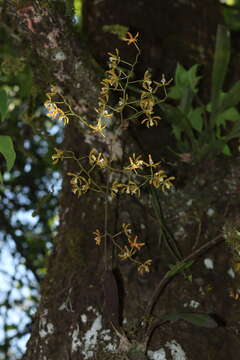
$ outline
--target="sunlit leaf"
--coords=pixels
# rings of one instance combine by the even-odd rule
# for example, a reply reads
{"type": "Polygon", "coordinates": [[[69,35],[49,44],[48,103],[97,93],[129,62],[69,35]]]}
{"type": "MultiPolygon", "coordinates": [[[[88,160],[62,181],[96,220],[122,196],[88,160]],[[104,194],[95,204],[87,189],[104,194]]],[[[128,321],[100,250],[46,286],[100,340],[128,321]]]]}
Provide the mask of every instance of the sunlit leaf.
{"type": "Polygon", "coordinates": [[[6,119],[5,118],[8,112],[8,101],[7,92],[6,94],[5,90],[1,89],[0,92],[0,109],[1,119],[2,121],[6,119]]]}
{"type": "Polygon", "coordinates": [[[5,326],[5,331],[17,330],[17,325],[11,324],[5,326]]]}
{"type": "Polygon", "coordinates": [[[6,161],[7,165],[7,171],[9,171],[11,170],[13,166],[15,161],[16,155],[11,137],[2,135],[1,137],[0,135],[0,153],[2,154],[6,161]]]}
{"type": "Polygon", "coordinates": [[[103,27],[103,31],[106,32],[110,33],[114,35],[117,35],[121,40],[121,38],[126,36],[126,35],[129,30],[129,28],[125,26],[117,24],[114,24],[110,25],[104,25],[103,27]]]}

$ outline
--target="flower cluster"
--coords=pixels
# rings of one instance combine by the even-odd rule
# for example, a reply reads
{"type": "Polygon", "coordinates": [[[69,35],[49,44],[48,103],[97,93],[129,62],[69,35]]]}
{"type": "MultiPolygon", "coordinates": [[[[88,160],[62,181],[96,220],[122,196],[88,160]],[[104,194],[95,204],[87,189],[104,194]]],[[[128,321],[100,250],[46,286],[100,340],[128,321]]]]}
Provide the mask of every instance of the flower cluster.
{"type": "Polygon", "coordinates": [[[109,106],[108,106],[110,87],[114,87],[115,91],[118,87],[120,79],[120,75],[118,72],[118,65],[120,61],[119,52],[116,48],[116,54],[109,53],[109,70],[106,71],[106,76],[101,82],[101,86],[100,93],[98,101],[98,108],[94,110],[97,112],[98,116],[96,122],[98,123],[95,125],[90,125],[89,127],[96,132],[97,132],[104,136],[103,131],[106,127],[109,120],[113,117],[113,113],[108,110],[109,106]]]}
{"type": "MultiPolygon", "coordinates": [[[[140,53],[137,43],[139,34],[133,35],[128,32],[121,39],[129,45],[133,45],[137,51],[135,59],[132,63],[122,60],[117,49],[112,53],[108,53],[109,57],[108,68],[102,81],[96,111],[96,118],[95,123],[88,122],[86,118],[76,114],[56,86],[51,86],[50,92],[46,94],[48,100],[43,104],[47,110],[47,115],[52,119],[61,119],[65,125],[69,123],[69,117],[73,116],[84,124],[85,128],[104,137],[108,134],[107,129],[111,126],[111,131],[123,131],[128,125],[130,121],[135,121],[148,127],[157,126],[160,120],[160,116],[156,115],[156,105],[165,100],[166,94],[165,87],[169,84],[163,75],[161,82],[153,81],[149,71],[145,71],[143,79],[134,80],[134,72],[140,53]],[[165,99],[160,99],[157,95],[158,89],[163,89],[165,99]]],[[[107,156],[103,150],[99,151],[93,147],[87,156],[77,157],[72,151],[65,151],[55,148],[55,152],[52,156],[54,165],[64,159],[72,159],[78,167],[77,172],[69,172],[71,189],[74,194],[79,197],[91,190],[104,194],[106,199],[123,194],[127,195],[140,196],[140,189],[146,185],[155,187],[165,191],[172,187],[173,177],[168,177],[166,173],[160,166],[160,162],[154,162],[150,154],[147,160],[134,153],[128,157],[128,163],[123,166],[115,165],[112,155],[107,156]],[[100,177],[97,171],[103,170],[107,178],[104,183],[99,184],[100,177]]],[[[149,259],[143,262],[138,261],[138,253],[145,244],[139,241],[138,236],[133,235],[129,224],[123,224],[121,231],[113,236],[109,235],[106,228],[103,235],[98,228],[93,234],[96,245],[100,246],[103,238],[110,237],[113,243],[119,250],[118,257],[122,260],[128,259],[138,265],[138,272],[142,274],[149,272],[152,260],[149,259]],[[124,235],[125,242],[122,246],[115,240],[118,235],[124,235]]],[[[109,141],[106,141],[106,149],[110,148],[109,141]]],[[[107,210],[106,204],[105,215],[107,210]]]]}
{"type": "Polygon", "coordinates": [[[55,152],[56,153],[52,155],[53,164],[57,164],[59,160],[63,160],[64,158],[64,151],[60,149],[54,148],[55,152]]]}
{"type": "Polygon", "coordinates": [[[139,34],[138,32],[134,37],[130,32],[127,32],[127,36],[121,38],[121,40],[126,41],[128,45],[135,44],[136,44],[139,34]]]}
{"type": "Polygon", "coordinates": [[[104,129],[110,125],[114,125],[112,120],[115,112],[120,117],[122,128],[126,128],[130,120],[135,120],[140,118],[140,122],[148,127],[157,126],[160,120],[160,116],[155,114],[155,106],[166,99],[166,88],[169,84],[163,74],[161,82],[153,81],[150,73],[147,69],[142,80],[134,80],[134,69],[140,54],[140,50],[137,44],[139,33],[134,36],[128,31],[125,37],[120,38],[129,45],[134,45],[137,51],[134,63],[130,63],[121,59],[117,48],[114,53],[108,53],[109,57],[108,69],[105,73],[105,76],[101,82],[101,87],[98,101],[96,121],[94,124],[90,123],[83,117],[75,113],[60,92],[58,86],[51,86],[50,92],[46,94],[48,100],[43,104],[47,110],[47,115],[52,119],[59,119],[63,121],[65,125],[69,123],[69,116],[75,116],[91,130],[95,133],[105,136],[104,129]],[[139,93],[138,83],[142,84],[140,91],[140,98],[136,97],[130,97],[128,93],[129,88],[135,89],[139,93]],[[158,98],[157,93],[159,88],[163,88],[164,96],[163,100],[158,98]],[[123,116],[123,111],[126,107],[128,110],[129,117],[123,116]],[[111,98],[111,103],[109,103],[111,91],[115,92],[115,96],[111,98]],[[62,101],[54,101],[53,98],[57,96],[62,101]],[[114,106],[113,102],[113,98],[117,100],[114,106]],[[66,107],[67,111],[62,109],[66,107]]]}
{"type": "Polygon", "coordinates": [[[145,122],[147,127],[157,126],[160,119],[161,119],[160,116],[154,116],[154,106],[156,105],[157,101],[156,93],[159,88],[160,87],[165,85],[165,82],[160,83],[155,81],[152,81],[150,72],[147,70],[144,75],[144,80],[143,78],[142,86],[143,90],[141,91],[140,106],[143,111],[144,115],[147,117],[143,119],[141,123],[144,124],[145,122]]]}
{"type": "Polygon", "coordinates": [[[88,124],[89,128],[93,130],[94,132],[98,133],[103,136],[105,136],[103,132],[107,125],[108,120],[112,118],[113,114],[108,112],[106,108],[106,100],[108,97],[108,85],[106,85],[104,79],[102,82],[102,86],[100,94],[99,101],[98,105],[99,105],[98,109],[95,109],[98,115],[96,121],[96,125],[88,124]]]}
{"type": "Polygon", "coordinates": [[[142,160],[142,159],[141,155],[140,155],[136,157],[135,152],[132,157],[129,157],[129,160],[130,164],[126,167],[123,168],[128,171],[133,171],[136,175],[137,173],[137,169],[142,170],[144,166],[144,165],[148,167],[157,167],[160,163],[161,162],[154,163],[150,154],[148,155],[149,161],[148,163],[142,160]]]}
{"type": "Polygon", "coordinates": [[[101,134],[103,136],[104,136],[103,131],[105,129],[106,125],[103,125],[103,124],[100,117],[99,117],[96,122],[96,125],[92,125],[90,124],[89,126],[93,131],[94,132],[101,134]]]}
{"type": "Polygon", "coordinates": [[[48,93],[46,95],[48,99],[49,100],[45,101],[44,105],[47,110],[47,116],[51,118],[52,119],[58,119],[63,121],[66,126],[69,122],[69,119],[65,112],[60,108],[56,105],[59,104],[55,102],[51,99],[54,97],[58,94],[59,94],[59,90],[57,86],[53,86],[52,84],[51,89],[52,90],[48,93]]]}
{"type": "Polygon", "coordinates": [[[122,231],[126,238],[127,238],[128,244],[121,248],[121,252],[118,255],[121,260],[125,260],[128,259],[137,264],[138,266],[138,271],[141,275],[142,274],[146,272],[149,272],[151,263],[153,261],[149,260],[148,260],[143,263],[140,262],[133,258],[133,257],[137,252],[141,250],[141,248],[146,244],[143,242],[139,242],[138,240],[138,236],[132,234],[132,230],[130,226],[130,224],[122,224],[122,231]]]}
{"type": "Polygon", "coordinates": [[[114,197],[120,192],[120,193],[124,193],[130,195],[135,195],[140,196],[140,189],[138,185],[138,184],[131,180],[129,180],[127,184],[119,183],[115,180],[112,184],[111,189],[111,196],[114,197]]]}
{"type": "MultiPolygon", "coordinates": [[[[136,260],[135,256],[141,249],[145,244],[144,242],[139,242],[138,240],[138,236],[132,234],[132,230],[130,224],[127,224],[123,223],[122,226],[122,231],[121,231],[113,236],[112,237],[112,241],[114,245],[118,248],[120,252],[119,251],[118,257],[122,260],[129,260],[136,264],[138,267],[138,271],[141,275],[145,273],[150,271],[150,265],[151,267],[152,260],[149,259],[144,262],[143,263],[138,260],[136,260]],[[119,235],[124,235],[127,241],[127,245],[122,245],[122,246],[116,241],[116,237],[121,236],[119,235]]],[[[102,239],[104,236],[104,234],[101,234],[100,230],[96,228],[96,231],[92,233],[95,235],[94,240],[96,244],[96,245],[100,246],[101,244],[102,239]]]]}
{"type": "Polygon", "coordinates": [[[153,173],[149,181],[149,184],[151,184],[156,188],[161,188],[163,191],[168,190],[173,186],[172,181],[176,178],[172,177],[167,177],[166,172],[165,174],[164,170],[160,170],[154,173],[153,173]]]}
{"type": "Polygon", "coordinates": [[[90,189],[91,179],[87,179],[84,177],[80,175],[73,173],[67,173],[67,175],[72,177],[71,181],[70,179],[70,183],[72,186],[72,192],[78,196],[79,197],[83,194],[84,194],[90,189]]]}
{"type": "Polygon", "coordinates": [[[132,171],[136,173],[137,175],[137,169],[138,169],[142,170],[143,168],[144,162],[141,158],[141,156],[140,154],[137,158],[134,152],[133,155],[133,156],[129,158],[130,165],[126,166],[128,167],[123,168],[128,171],[132,171]]]}
{"type": "Polygon", "coordinates": [[[94,148],[90,151],[89,156],[89,161],[90,165],[97,165],[101,168],[106,168],[108,164],[108,160],[107,160],[106,156],[105,156],[100,152],[99,154],[98,151],[94,148]]]}
{"type": "Polygon", "coordinates": [[[101,234],[99,229],[96,229],[96,231],[92,233],[95,235],[94,241],[95,239],[96,245],[100,246],[101,244],[102,237],[105,236],[101,234]]]}
{"type": "Polygon", "coordinates": [[[113,183],[112,190],[115,195],[118,189],[122,188],[122,192],[133,194],[140,194],[140,187],[148,182],[151,186],[152,185],[156,188],[161,188],[162,191],[169,190],[173,186],[172,182],[175,178],[172,176],[168,177],[163,169],[159,169],[160,162],[154,163],[150,154],[148,156],[148,162],[143,161],[141,155],[137,156],[134,154],[129,159],[130,164],[124,168],[125,171],[132,172],[133,175],[139,175],[138,171],[136,170],[143,170],[144,166],[152,168],[150,175],[140,175],[140,176],[144,178],[144,180],[139,187],[134,181],[129,180],[129,184],[133,187],[134,185],[134,192],[129,189],[128,187],[128,191],[123,191],[126,187],[126,185],[113,183]],[[152,170],[155,168],[157,170],[152,170]]]}
{"type": "Polygon", "coordinates": [[[96,148],[92,148],[88,156],[84,156],[80,158],[75,157],[74,153],[65,151],[55,148],[56,153],[52,155],[53,163],[55,164],[60,160],[73,158],[81,169],[81,171],[77,173],[70,173],[67,175],[72,176],[71,184],[73,193],[77,195],[78,197],[84,194],[89,190],[105,193],[106,189],[105,185],[98,184],[94,179],[95,172],[93,172],[94,168],[97,167],[101,169],[108,169],[111,176],[115,177],[109,184],[109,192],[113,198],[120,194],[140,196],[140,188],[148,184],[156,188],[160,188],[163,191],[169,190],[173,185],[173,180],[176,179],[172,176],[168,177],[163,169],[160,168],[161,162],[154,162],[150,154],[148,156],[148,161],[144,161],[141,155],[136,156],[136,153],[129,157],[129,165],[120,169],[112,167],[111,161],[101,152],[98,152],[96,148]],[[126,182],[120,182],[116,177],[119,179],[122,174],[127,177],[126,182]],[[86,166],[85,159],[88,159],[89,167],[86,166]],[[142,171],[146,168],[145,172],[142,171]]]}
{"type": "Polygon", "coordinates": [[[143,263],[138,266],[138,272],[142,275],[147,272],[147,274],[150,270],[150,267],[152,263],[152,261],[153,260],[149,259],[147,260],[143,263]]]}

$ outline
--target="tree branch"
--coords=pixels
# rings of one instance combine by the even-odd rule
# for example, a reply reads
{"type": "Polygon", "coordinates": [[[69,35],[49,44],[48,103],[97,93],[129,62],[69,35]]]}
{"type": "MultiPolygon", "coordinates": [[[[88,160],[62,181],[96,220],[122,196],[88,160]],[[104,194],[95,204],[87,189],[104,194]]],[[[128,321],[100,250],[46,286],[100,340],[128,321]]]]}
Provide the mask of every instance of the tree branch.
{"type": "MultiPolygon", "coordinates": [[[[152,295],[148,303],[145,313],[144,317],[147,319],[149,318],[153,310],[162,291],[169,281],[173,279],[179,272],[171,273],[170,269],[159,282],[152,295]]],[[[196,259],[197,257],[202,255],[205,251],[219,243],[224,240],[223,239],[222,234],[217,236],[212,240],[211,240],[189,255],[182,260],[181,263],[186,263],[191,260],[196,259]]]]}

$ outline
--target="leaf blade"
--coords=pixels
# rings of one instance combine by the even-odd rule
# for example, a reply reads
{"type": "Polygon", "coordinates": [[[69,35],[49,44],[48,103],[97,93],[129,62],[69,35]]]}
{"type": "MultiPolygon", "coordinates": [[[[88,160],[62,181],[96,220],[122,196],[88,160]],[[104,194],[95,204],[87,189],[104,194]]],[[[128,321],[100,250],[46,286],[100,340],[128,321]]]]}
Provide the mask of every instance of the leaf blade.
{"type": "Polygon", "coordinates": [[[4,89],[0,89],[0,108],[1,120],[4,121],[8,112],[8,99],[7,94],[4,89]]]}
{"type": "Polygon", "coordinates": [[[211,83],[212,81],[211,92],[211,105],[212,111],[211,110],[210,122],[212,128],[215,124],[215,119],[219,111],[220,102],[220,98],[222,90],[223,85],[227,71],[230,58],[230,33],[225,26],[219,24],[217,31],[216,43],[214,57],[212,76],[211,83]]]}
{"type": "Polygon", "coordinates": [[[13,142],[10,136],[1,135],[0,138],[0,153],[2,154],[6,161],[7,165],[7,171],[10,171],[12,168],[14,164],[16,158],[16,154],[14,149],[13,142]]]}
{"type": "Polygon", "coordinates": [[[213,317],[208,314],[204,313],[195,313],[191,312],[187,313],[188,312],[184,313],[177,313],[165,314],[160,317],[164,320],[171,321],[173,321],[184,320],[194,325],[201,327],[210,328],[214,328],[218,326],[217,322],[213,319],[213,317]]]}
{"type": "Polygon", "coordinates": [[[240,80],[235,83],[235,85],[226,93],[221,102],[219,111],[222,112],[224,112],[229,108],[236,106],[240,101],[240,80]]]}

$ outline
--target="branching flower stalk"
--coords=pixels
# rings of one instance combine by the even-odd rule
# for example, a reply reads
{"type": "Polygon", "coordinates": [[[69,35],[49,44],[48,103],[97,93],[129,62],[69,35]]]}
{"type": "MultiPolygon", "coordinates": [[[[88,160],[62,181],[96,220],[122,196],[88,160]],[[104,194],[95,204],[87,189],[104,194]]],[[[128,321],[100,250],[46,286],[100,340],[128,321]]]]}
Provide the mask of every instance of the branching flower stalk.
{"type": "MultiPolygon", "coordinates": [[[[119,251],[118,257],[122,260],[129,260],[136,264],[140,275],[149,271],[152,260],[139,261],[138,254],[145,243],[138,241],[137,235],[132,235],[130,225],[123,224],[120,232],[114,235],[108,234],[108,205],[109,197],[113,198],[123,195],[128,195],[140,197],[142,187],[149,186],[164,191],[171,189],[174,177],[169,177],[161,166],[161,162],[155,162],[150,154],[145,158],[140,154],[133,154],[128,157],[128,163],[121,168],[111,155],[111,149],[108,153],[104,153],[92,147],[88,155],[78,157],[71,151],[55,148],[55,152],[52,156],[54,164],[66,159],[75,161],[79,171],[69,173],[72,191],[78,198],[90,191],[94,191],[104,195],[105,201],[105,222],[103,235],[98,228],[94,233],[96,245],[100,246],[104,238],[105,267],[107,267],[107,237],[111,240],[113,244],[119,251]],[[99,171],[104,172],[106,183],[99,183],[99,171]],[[125,243],[116,239],[123,235],[126,239],[125,243]]],[[[155,106],[164,101],[167,95],[166,88],[169,84],[163,75],[160,82],[153,81],[150,71],[146,70],[143,79],[134,80],[134,71],[140,55],[140,50],[137,44],[139,33],[134,36],[130,33],[121,39],[131,46],[134,46],[137,51],[133,64],[121,59],[118,48],[114,53],[109,53],[108,69],[102,81],[96,112],[96,118],[95,123],[91,123],[85,118],[75,113],[57,86],[51,86],[50,92],[46,93],[47,99],[44,105],[47,111],[47,116],[53,119],[58,119],[63,121],[65,125],[69,124],[71,116],[75,118],[89,132],[107,139],[108,133],[117,129],[126,129],[129,121],[149,127],[158,126],[161,117],[155,113],[155,106]],[[163,98],[157,94],[163,90],[163,98]],[[133,92],[138,96],[133,96],[133,92]]]]}

